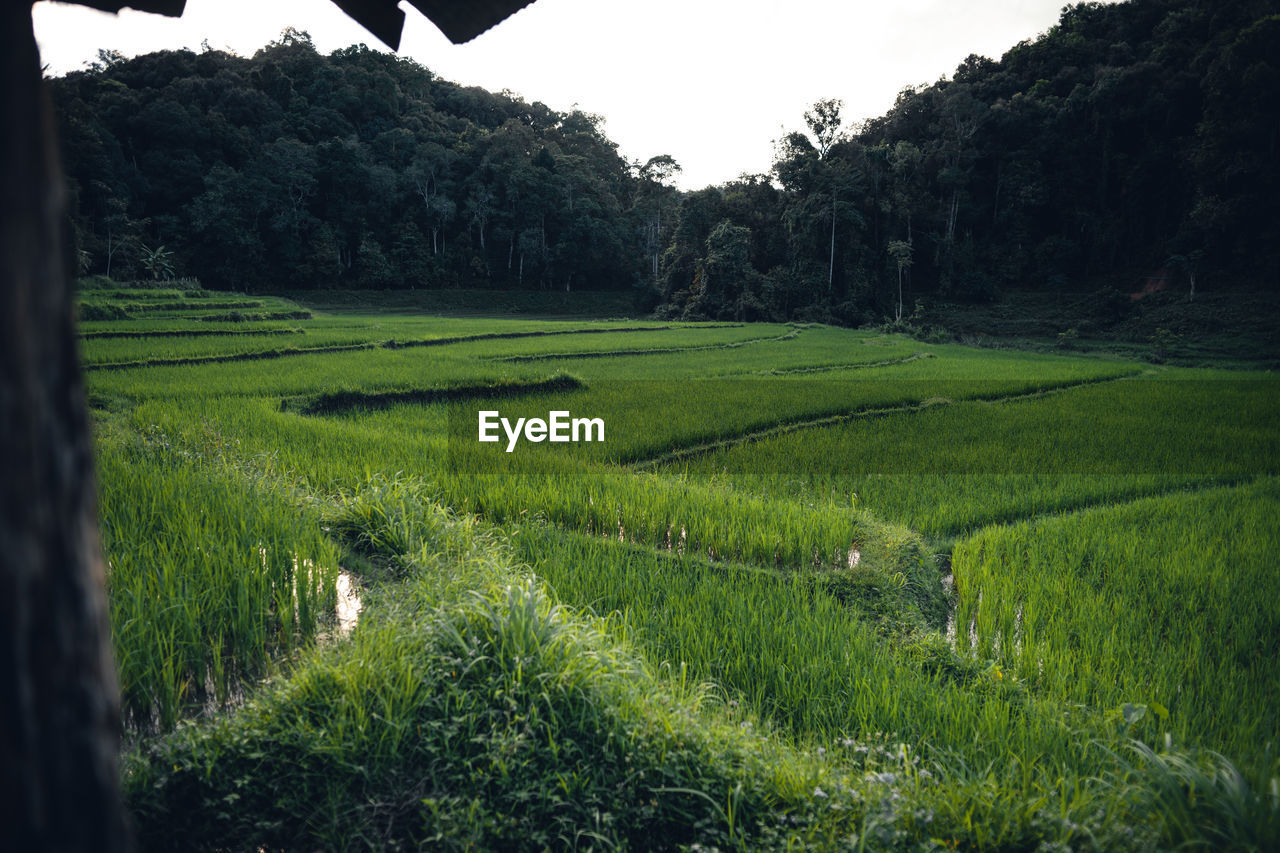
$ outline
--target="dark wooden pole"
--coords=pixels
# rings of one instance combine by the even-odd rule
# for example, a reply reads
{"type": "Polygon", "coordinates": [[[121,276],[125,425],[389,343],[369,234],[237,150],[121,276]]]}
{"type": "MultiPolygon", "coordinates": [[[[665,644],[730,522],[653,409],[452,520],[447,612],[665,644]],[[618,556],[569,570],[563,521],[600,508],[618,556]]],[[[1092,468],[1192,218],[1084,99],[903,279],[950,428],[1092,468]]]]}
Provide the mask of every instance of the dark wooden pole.
{"type": "Polygon", "coordinates": [[[118,777],[118,696],[108,634],[103,565],[97,532],[91,441],[74,336],[64,217],[64,189],[27,1],[2,0],[0,19],[0,251],[0,850],[119,851],[129,847],[118,777]]]}

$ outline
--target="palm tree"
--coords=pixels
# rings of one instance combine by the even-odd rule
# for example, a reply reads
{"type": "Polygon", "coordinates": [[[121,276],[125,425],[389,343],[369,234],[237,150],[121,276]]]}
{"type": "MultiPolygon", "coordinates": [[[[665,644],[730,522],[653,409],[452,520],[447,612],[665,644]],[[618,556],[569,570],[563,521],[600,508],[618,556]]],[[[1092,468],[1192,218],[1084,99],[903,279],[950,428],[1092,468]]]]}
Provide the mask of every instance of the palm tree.
{"type": "Polygon", "coordinates": [[[144,245],[141,250],[141,265],[151,273],[153,280],[168,280],[173,278],[175,273],[171,260],[173,253],[161,245],[152,250],[144,245]]]}

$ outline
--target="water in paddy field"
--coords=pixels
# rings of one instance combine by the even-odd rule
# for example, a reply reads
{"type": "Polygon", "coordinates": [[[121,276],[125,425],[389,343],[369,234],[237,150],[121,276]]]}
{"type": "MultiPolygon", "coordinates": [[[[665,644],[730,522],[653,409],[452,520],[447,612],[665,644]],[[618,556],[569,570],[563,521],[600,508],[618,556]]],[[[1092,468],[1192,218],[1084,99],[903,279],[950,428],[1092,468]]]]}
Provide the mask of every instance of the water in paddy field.
{"type": "MultiPolygon", "coordinates": [[[[957,606],[954,601],[951,605],[944,637],[953,650],[960,651],[957,621],[956,616],[957,606]]],[[[970,620],[968,627],[968,644],[964,651],[973,652],[978,648],[978,638],[975,619],[970,620]]],[[[954,589],[954,574],[947,574],[942,580],[944,588],[950,595],[954,589]]],[[[978,603],[980,606],[982,599],[982,593],[979,592],[978,603]]]]}
{"type": "MultiPolygon", "coordinates": [[[[336,581],[336,602],[334,614],[337,621],[337,636],[346,636],[356,626],[363,605],[359,593],[359,587],[351,573],[340,568],[336,581]]],[[[299,560],[296,554],[292,558],[296,578],[301,568],[313,569],[313,562],[308,559],[299,560]]],[[[259,550],[265,569],[267,562],[267,553],[264,547],[259,550]]],[[[293,591],[296,599],[297,590],[293,591]]]]}
{"type": "Polygon", "coordinates": [[[357,624],[362,607],[358,587],[350,573],[346,571],[340,571],[337,578],[336,585],[337,599],[335,613],[337,619],[339,636],[346,636],[357,624]]]}
{"type": "Polygon", "coordinates": [[[955,590],[954,573],[950,572],[941,578],[941,584],[949,602],[947,623],[945,631],[945,640],[951,648],[957,649],[956,615],[957,603],[954,596],[955,590]]]}

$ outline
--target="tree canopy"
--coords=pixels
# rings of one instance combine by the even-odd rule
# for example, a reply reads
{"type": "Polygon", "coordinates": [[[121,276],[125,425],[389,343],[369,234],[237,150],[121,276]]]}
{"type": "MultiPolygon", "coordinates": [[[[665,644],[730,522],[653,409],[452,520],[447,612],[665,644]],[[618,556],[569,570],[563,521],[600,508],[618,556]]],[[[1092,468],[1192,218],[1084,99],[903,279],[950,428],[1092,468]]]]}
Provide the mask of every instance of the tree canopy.
{"type": "Polygon", "coordinates": [[[1251,0],[1226,4],[1200,0],[1133,0],[1122,4],[1078,3],[1065,7],[1057,24],[1041,37],[1015,45],[998,61],[970,55],[949,79],[903,90],[887,114],[845,130],[838,101],[822,100],[805,115],[806,126],[779,139],[771,172],[686,197],[668,256],[660,299],[670,315],[732,317],[738,310],[737,291],[713,306],[694,284],[716,247],[707,241],[722,221],[751,230],[750,275],[739,278],[739,289],[760,293],[765,316],[863,322],[898,316],[922,294],[954,300],[987,300],[1004,290],[1137,290],[1143,277],[1163,268],[1186,291],[1210,279],[1214,288],[1273,288],[1280,277],[1280,208],[1274,203],[1280,182],[1280,20],[1273,3],[1251,0]]]}
{"type": "Polygon", "coordinates": [[[357,46],[321,56],[305,33],[290,30],[249,59],[214,51],[165,51],[127,60],[105,52],[93,68],[52,80],[73,200],[75,237],[88,271],[149,278],[148,252],[165,245],[171,268],[221,289],[434,287],[627,288],[653,272],[646,263],[657,235],[645,232],[677,164],[665,154],[638,165],[625,162],[603,132],[603,118],[442,81],[414,62],[357,46]]]}
{"type": "Polygon", "coordinates": [[[1065,7],[1056,26],[993,60],[970,55],[948,79],[903,90],[887,114],[851,126],[838,100],[819,100],[805,116],[807,126],[782,136],[769,171],[685,194],[671,186],[680,166],[667,154],[628,164],[605,134],[602,117],[448,83],[415,63],[357,46],[322,57],[304,33],[289,31],[249,59],[218,52],[164,52],[129,60],[105,52],[95,68],[53,80],[75,204],[74,226],[87,271],[149,276],[148,253],[163,245],[170,270],[199,276],[211,286],[255,289],[345,287],[632,288],[670,317],[813,319],[858,323],[900,315],[922,295],[984,301],[1007,289],[1136,289],[1142,277],[1162,268],[1180,288],[1272,287],[1280,275],[1280,123],[1280,17],[1267,0],[1132,0],[1121,4],[1078,3],[1065,7]]]}

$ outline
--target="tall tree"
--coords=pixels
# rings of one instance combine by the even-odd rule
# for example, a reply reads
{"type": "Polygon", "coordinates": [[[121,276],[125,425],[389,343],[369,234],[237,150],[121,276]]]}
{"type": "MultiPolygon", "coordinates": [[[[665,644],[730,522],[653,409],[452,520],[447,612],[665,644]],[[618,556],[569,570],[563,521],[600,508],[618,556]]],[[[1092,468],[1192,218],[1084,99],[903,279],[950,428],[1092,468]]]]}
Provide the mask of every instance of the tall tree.
{"type": "Polygon", "coordinates": [[[888,253],[895,263],[897,270],[897,298],[895,316],[895,322],[901,322],[904,312],[904,297],[903,284],[904,272],[910,268],[913,262],[913,245],[907,241],[891,241],[888,246],[888,253]]]}
{"type": "Polygon", "coordinates": [[[840,100],[828,99],[817,102],[812,110],[806,112],[804,118],[814,138],[820,161],[830,185],[830,244],[828,278],[828,291],[834,291],[835,251],[838,189],[841,179],[847,171],[846,163],[833,164],[829,156],[833,144],[839,139],[842,122],[840,112],[843,105],[840,100]]]}
{"type": "Polygon", "coordinates": [[[842,125],[841,111],[844,103],[838,99],[824,99],[816,102],[814,106],[804,114],[805,121],[810,130],[819,158],[825,158],[833,145],[840,137],[842,125]]]}
{"type": "Polygon", "coordinates": [[[796,240],[796,252],[808,254],[800,245],[810,246],[815,252],[822,246],[826,278],[822,299],[830,303],[836,299],[838,225],[842,218],[848,221],[862,220],[853,205],[852,196],[861,176],[855,161],[858,152],[849,145],[842,128],[841,100],[820,100],[804,116],[810,133],[793,132],[784,137],[779,145],[773,171],[785,188],[794,195],[784,217],[796,240]],[[816,237],[820,222],[822,238],[816,237]]]}
{"type": "Polygon", "coordinates": [[[674,205],[679,196],[671,182],[683,170],[672,156],[663,154],[652,157],[643,164],[636,167],[636,176],[639,184],[636,196],[635,208],[641,216],[644,250],[649,262],[649,275],[656,284],[659,274],[660,257],[663,246],[663,227],[664,217],[674,205]]]}
{"type": "Polygon", "coordinates": [[[417,195],[424,205],[431,234],[433,255],[438,255],[442,250],[442,236],[446,227],[456,214],[456,203],[447,195],[448,169],[456,156],[453,151],[436,142],[432,142],[421,146],[407,173],[417,195]]]}

